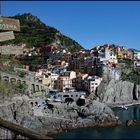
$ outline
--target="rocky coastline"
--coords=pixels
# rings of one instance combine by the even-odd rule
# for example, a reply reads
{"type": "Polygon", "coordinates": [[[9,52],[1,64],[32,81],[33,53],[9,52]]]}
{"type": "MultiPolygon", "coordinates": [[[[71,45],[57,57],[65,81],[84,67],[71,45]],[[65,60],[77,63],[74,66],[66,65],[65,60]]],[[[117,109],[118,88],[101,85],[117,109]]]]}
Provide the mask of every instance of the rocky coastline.
{"type": "MultiPolygon", "coordinates": [[[[114,113],[109,107],[104,104],[97,101],[93,101],[85,106],[80,107],[75,104],[70,104],[68,107],[67,104],[61,104],[56,106],[53,112],[49,109],[37,108],[36,111],[39,114],[34,114],[32,110],[31,101],[35,101],[35,99],[24,95],[25,96],[21,96],[15,97],[9,101],[8,100],[3,103],[0,104],[0,117],[6,120],[8,120],[14,123],[19,124],[25,127],[30,128],[38,132],[48,135],[53,135],[61,132],[65,132],[74,129],[90,127],[111,127],[116,126],[121,124],[121,123],[118,119],[114,114],[114,113]],[[40,111],[44,113],[41,114],[39,113],[40,111]]],[[[0,132],[0,135],[2,135],[2,132],[0,132]]]]}
{"type": "Polygon", "coordinates": [[[114,122],[99,124],[95,124],[91,126],[90,125],[88,126],[81,127],[81,126],[70,128],[70,127],[66,129],[67,128],[63,129],[57,129],[51,132],[48,132],[47,135],[53,137],[60,133],[72,131],[71,130],[81,129],[88,128],[93,128],[104,127],[108,128],[106,127],[112,127],[110,128],[118,126],[122,124],[121,121],[115,122],[117,121],[114,122]]]}

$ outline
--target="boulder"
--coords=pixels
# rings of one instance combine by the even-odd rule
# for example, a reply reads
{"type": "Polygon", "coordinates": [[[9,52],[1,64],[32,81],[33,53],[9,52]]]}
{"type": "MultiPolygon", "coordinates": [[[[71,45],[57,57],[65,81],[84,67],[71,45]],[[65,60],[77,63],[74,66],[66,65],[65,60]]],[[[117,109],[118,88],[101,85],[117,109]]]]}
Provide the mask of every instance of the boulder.
{"type": "Polygon", "coordinates": [[[126,122],[126,126],[132,126],[136,125],[136,120],[127,120],[126,122]]]}

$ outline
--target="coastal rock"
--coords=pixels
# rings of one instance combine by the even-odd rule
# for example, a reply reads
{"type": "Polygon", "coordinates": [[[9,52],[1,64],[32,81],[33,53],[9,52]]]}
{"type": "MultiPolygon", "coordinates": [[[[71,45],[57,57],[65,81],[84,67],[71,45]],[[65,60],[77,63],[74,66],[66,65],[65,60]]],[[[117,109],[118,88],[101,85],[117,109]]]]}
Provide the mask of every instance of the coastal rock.
{"type": "MultiPolygon", "coordinates": [[[[11,102],[6,102],[2,104],[0,104],[0,117],[1,117],[12,122],[17,123],[25,127],[30,128],[37,131],[38,132],[43,133],[58,132],[66,130],[78,128],[83,127],[90,127],[102,125],[102,126],[107,125],[118,124],[118,120],[111,109],[109,107],[102,103],[95,101],[91,102],[91,103],[81,107],[74,104],[66,105],[68,104],[62,104],[55,106],[54,110],[53,111],[48,108],[44,109],[40,107],[36,108],[39,112],[42,111],[42,115],[34,115],[32,111],[31,104],[30,105],[31,100],[27,97],[23,96],[19,96],[11,99],[11,102]]],[[[4,132],[0,132],[0,134],[2,133],[4,132]]]]}
{"type": "Polygon", "coordinates": [[[91,122],[91,120],[94,122],[90,123],[93,125],[94,123],[98,124],[103,123],[111,122],[115,120],[116,122],[116,115],[115,117],[114,113],[109,107],[102,103],[95,101],[93,101],[93,102],[85,107],[84,107],[80,110],[80,114],[86,118],[90,119],[91,122]]]}
{"type": "Polygon", "coordinates": [[[137,98],[140,99],[140,85],[136,85],[136,89],[135,93],[137,98]]]}
{"type": "Polygon", "coordinates": [[[42,125],[41,121],[36,117],[27,115],[23,117],[22,118],[20,124],[21,125],[25,127],[33,129],[39,132],[42,130],[42,125]]]}
{"type": "MultiPolygon", "coordinates": [[[[22,119],[25,115],[30,115],[31,113],[31,109],[29,105],[29,100],[27,100],[27,98],[23,96],[16,96],[18,97],[14,97],[10,99],[8,99],[4,101],[0,104],[0,117],[11,122],[19,124],[22,119]]],[[[6,138],[11,139],[13,135],[13,133],[12,132],[5,130],[7,129],[0,128],[0,138],[3,139],[8,139],[6,138]]]]}
{"type": "Polygon", "coordinates": [[[127,120],[126,122],[126,126],[132,126],[136,125],[136,120],[127,120]]]}
{"type": "Polygon", "coordinates": [[[24,97],[18,96],[20,97],[16,97],[11,100],[12,101],[7,101],[1,104],[0,105],[0,117],[5,118],[3,119],[9,120],[13,122],[20,122],[20,118],[26,114],[31,114],[31,107],[29,105],[29,100],[25,99],[25,97],[24,97]]]}
{"type": "MultiPolygon", "coordinates": [[[[79,107],[73,108],[74,107],[69,107],[65,110],[63,110],[63,114],[59,114],[59,117],[56,111],[51,114],[46,115],[42,116],[24,117],[21,122],[22,125],[26,127],[31,128],[40,132],[45,133],[56,131],[73,129],[77,128],[86,127],[91,127],[99,125],[117,124],[118,122],[118,121],[112,110],[104,104],[100,103],[96,101],[93,101],[93,102],[86,106],[79,107]],[[65,115],[65,116],[62,115],[66,114],[65,115]]],[[[60,107],[59,109],[61,110],[60,107]]]]}
{"type": "MultiPolygon", "coordinates": [[[[132,101],[136,95],[135,96],[134,87],[134,83],[133,83],[126,81],[120,81],[122,80],[117,81],[113,79],[112,80],[108,82],[104,81],[101,84],[98,88],[97,92],[97,96],[100,102],[109,103],[114,103],[114,102],[116,103],[132,101]]],[[[139,91],[139,87],[138,90],[139,94],[140,93],[139,91]]]]}
{"type": "Polygon", "coordinates": [[[131,71],[131,69],[125,68],[121,69],[118,67],[115,69],[110,69],[109,67],[105,67],[104,71],[103,72],[103,79],[101,83],[97,89],[97,92],[95,93],[97,101],[107,103],[107,104],[118,103],[124,104],[130,102],[135,101],[140,99],[140,85],[137,85],[131,82],[127,81],[122,81],[120,77],[122,72],[125,73],[130,73],[131,71]],[[118,72],[119,76],[119,78],[115,79],[117,78],[113,77],[114,73],[113,76],[111,73],[114,71],[118,72]]]}

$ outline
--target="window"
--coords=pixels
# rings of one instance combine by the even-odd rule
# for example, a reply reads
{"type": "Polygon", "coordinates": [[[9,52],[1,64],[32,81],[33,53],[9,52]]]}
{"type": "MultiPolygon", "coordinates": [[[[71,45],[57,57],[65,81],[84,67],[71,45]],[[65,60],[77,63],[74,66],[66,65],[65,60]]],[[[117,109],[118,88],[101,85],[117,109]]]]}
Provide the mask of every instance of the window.
{"type": "Polygon", "coordinates": [[[95,85],[98,85],[96,82],[95,85]]]}

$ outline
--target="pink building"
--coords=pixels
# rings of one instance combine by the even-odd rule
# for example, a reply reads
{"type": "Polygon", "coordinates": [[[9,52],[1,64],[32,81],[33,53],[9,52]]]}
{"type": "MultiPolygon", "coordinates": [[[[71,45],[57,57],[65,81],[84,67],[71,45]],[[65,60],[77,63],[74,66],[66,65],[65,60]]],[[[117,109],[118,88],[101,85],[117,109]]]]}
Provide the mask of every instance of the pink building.
{"type": "Polygon", "coordinates": [[[129,59],[133,59],[134,55],[132,50],[127,50],[127,58],[129,59]]]}
{"type": "Polygon", "coordinates": [[[72,78],[71,80],[69,76],[59,76],[59,78],[55,81],[54,86],[54,88],[61,91],[65,91],[65,89],[66,89],[69,88],[67,89],[73,88],[72,85],[72,78]]]}

